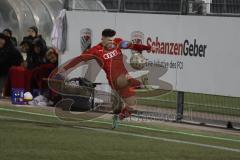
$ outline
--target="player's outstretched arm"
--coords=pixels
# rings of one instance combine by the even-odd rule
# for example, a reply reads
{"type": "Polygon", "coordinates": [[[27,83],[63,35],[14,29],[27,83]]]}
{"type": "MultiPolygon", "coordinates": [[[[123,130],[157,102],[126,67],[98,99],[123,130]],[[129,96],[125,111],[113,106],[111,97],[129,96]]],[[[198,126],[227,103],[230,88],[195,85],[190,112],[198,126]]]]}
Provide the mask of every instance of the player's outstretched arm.
{"type": "Polygon", "coordinates": [[[94,59],[93,52],[94,51],[90,49],[84,52],[79,56],[74,58],[68,63],[67,64],[62,66],[61,68],[62,68],[67,71],[68,70],[71,68],[72,68],[79,64],[80,62],[85,61],[85,62],[89,60],[94,59]]]}
{"type": "Polygon", "coordinates": [[[60,66],[61,67],[55,69],[51,74],[49,77],[50,78],[59,79],[63,79],[67,77],[67,76],[74,68],[75,67],[81,62],[83,61],[87,61],[93,59],[94,59],[94,55],[93,55],[95,51],[96,50],[90,49],[84,52],[79,56],[78,56],[67,62],[66,62],[60,66]]]}

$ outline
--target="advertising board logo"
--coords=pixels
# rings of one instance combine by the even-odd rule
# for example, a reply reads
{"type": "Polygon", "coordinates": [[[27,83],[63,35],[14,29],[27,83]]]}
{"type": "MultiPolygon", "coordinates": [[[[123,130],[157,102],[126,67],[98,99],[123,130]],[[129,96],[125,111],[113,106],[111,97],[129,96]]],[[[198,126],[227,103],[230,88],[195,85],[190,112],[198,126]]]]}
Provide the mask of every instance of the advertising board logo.
{"type": "Polygon", "coordinates": [[[91,48],[92,40],[92,30],[89,28],[85,28],[81,30],[80,33],[80,44],[82,52],[86,50],[87,49],[91,48]]]}
{"type": "Polygon", "coordinates": [[[156,54],[162,54],[178,56],[183,56],[198,57],[202,57],[202,58],[206,57],[207,49],[207,45],[205,44],[199,43],[197,39],[195,38],[192,40],[185,39],[183,42],[167,42],[161,41],[159,37],[156,37],[155,39],[151,37],[148,37],[147,40],[147,45],[151,46],[155,49],[147,52],[149,53],[156,54]]]}

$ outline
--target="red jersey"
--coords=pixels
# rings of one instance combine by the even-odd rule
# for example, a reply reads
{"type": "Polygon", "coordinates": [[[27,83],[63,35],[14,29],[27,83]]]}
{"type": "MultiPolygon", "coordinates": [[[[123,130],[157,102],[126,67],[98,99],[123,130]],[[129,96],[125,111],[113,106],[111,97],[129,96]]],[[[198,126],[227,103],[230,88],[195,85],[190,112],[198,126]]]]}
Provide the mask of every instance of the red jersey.
{"type": "MultiPolygon", "coordinates": [[[[75,58],[68,64],[63,68],[67,70],[73,67],[82,61],[87,61],[93,59],[95,59],[105,72],[110,85],[113,86],[112,81],[117,79],[121,74],[126,74],[128,73],[124,65],[123,58],[123,53],[122,55],[120,44],[123,40],[119,38],[117,38],[113,40],[116,45],[116,48],[110,51],[105,50],[103,45],[101,43],[91,48],[84,52],[79,56],[75,58]]],[[[152,48],[149,46],[142,45],[136,44],[132,44],[125,48],[126,49],[131,49],[139,51],[148,50],[152,48]]]]}

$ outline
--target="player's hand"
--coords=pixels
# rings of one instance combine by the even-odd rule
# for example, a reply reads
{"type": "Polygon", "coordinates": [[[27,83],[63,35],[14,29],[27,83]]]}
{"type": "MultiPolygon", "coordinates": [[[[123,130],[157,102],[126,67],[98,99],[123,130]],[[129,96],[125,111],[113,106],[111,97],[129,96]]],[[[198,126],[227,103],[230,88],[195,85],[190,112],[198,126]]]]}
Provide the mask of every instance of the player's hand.
{"type": "Polygon", "coordinates": [[[63,80],[67,77],[67,73],[65,69],[62,67],[61,67],[57,69],[53,77],[54,79],[59,80],[63,80]]]}
{"type": "Polygon", "coordinates": [[[61,74],[63,74],[67,71],[63,68],[65,67],[60,67],[59,69],[58,67],[58,72],[56,73],[61,74]]]}
{"type": "Polygon", "coordinates": [[[120,44],[120,48],[122,49],[126,49],[131,48],[132,44],[132,42],[128,41],[122,41],[120,44]]]}

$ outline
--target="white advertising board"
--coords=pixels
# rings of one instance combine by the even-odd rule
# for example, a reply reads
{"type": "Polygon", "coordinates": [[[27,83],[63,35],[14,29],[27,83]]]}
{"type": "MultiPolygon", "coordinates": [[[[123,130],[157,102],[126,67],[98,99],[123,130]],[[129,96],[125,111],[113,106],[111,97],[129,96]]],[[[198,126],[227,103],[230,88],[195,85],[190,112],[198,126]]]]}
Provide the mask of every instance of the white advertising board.
{"type": "MultiPolygon", "coordinates": [[[[95,12],[72,11],[67,12],[68,30],[68,49],[66,53],[61,56],[61,63],[81,54],[81,38],[80,31],[87,28],[92,31],[92,47],[101,41],[101,33],[103,29],[108,28],[116,29],[117,36],[125,40],[131,40],[133,32],[137,31],[144,34],[143,44],[155,46],[156,50],[149,52],[142,52],[147,60],[147,66],[141,71],[130,72],[132,75],[149,72],[150,83],[157,85],[156,81],[161,80],[171,84],[173,90],[189,92],[240,97],[240,75],[238,74],[240,67],[240,53],[239,49],[240,45],[240,18],[220,17],[194,16],[167,15],[147,14],[112,13],[102,12],[95,12]]],[[[107,82],[103,70],[98,75],[96,82],[107,82]]],[[[124,50],[123,52],[127,57],[128,62],[131,55],[131,50],[124,50]]]]}

